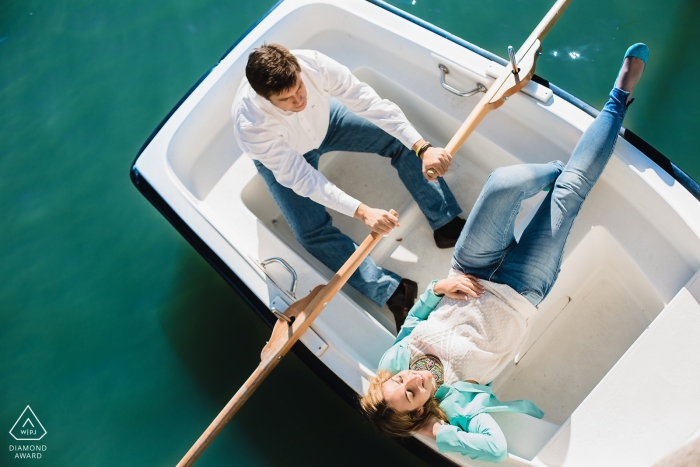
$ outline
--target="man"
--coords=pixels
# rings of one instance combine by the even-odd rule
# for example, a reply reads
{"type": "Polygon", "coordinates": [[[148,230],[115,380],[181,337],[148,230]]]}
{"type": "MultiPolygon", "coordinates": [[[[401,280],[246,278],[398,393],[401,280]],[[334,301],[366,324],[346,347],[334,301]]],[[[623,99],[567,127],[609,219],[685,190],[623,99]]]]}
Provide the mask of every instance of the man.
{"type": "MultiPolygon", "coordinates": [[[[437,247],[453,248],[465,221],[457,217],[461,210],[443,179],[428,181],[427,170],[432,168],[440,177],[448,170],[452,157],[444,149],[431,147],[410,124],[398,106],[380,98],[370,86],[361,82],[345,67],[319,52],[307,50],[291,51],[277,44],[268,44],[250,53],[245,77],[239,88],[232,107],[235,138],[242,150],[251,157],[298,241],[313,255],[332,270],[337,271],[355,249],[355,243],[335,227],[324,206],[362,221],[373,231],[386,235],[399,225],[397,217],[384,210],[369,207],[345,193],[329,181],[317,170],[320,156],[329,151],[342,151],[376,153],[390,158],[401,179],[418,204],[433,229],[437,247]]],[[[368,257],[348,282],[379,306],[387,304],[395,317],[398,330],[417,295],[417,284],[379,267],[368,257]]]]}

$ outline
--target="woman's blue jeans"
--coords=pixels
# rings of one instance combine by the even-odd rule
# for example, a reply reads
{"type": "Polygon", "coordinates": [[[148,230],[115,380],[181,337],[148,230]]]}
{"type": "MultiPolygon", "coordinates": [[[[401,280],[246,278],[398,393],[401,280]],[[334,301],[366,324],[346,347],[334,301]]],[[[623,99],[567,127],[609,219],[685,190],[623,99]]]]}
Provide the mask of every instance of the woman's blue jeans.
{"type": "MultiPolygon", "coordinates": [[[[433,230],[442,227],[462,212],[445,181],[440,178],[438,182],[428,182],[422,174],[422,164],[415,154],[395,138],[367,120],[353,114],[343,105],[332,99],[328,132],[319,148],[304,154],[305,159],[317,170],[321,154],[333,151],[342,151],[364,153],[374,153],[391,158],[391,164],[398,172],[400,178],[424,214],[433,230]]],[[[332,219],[323,206],[305,197],[297,195],[294,191],[279,184],[270,170],[256,160],[256,166],[299,243],[316,258],[333,271],[337,271],[356,249],[357,245],[332,224],[332,219]]],[[[379,306],[383,306],[398,286],[401,276],[376,265],[368,256],[347,282],[379,306]]]]}
{"type": "Polygon", "coordinates": [[[601,113],[584,133],[566,165],[556,161],[545,164],[525,164],[499,168],[491,174],[470,214],[455,248],[453,259],[453,268],[486,280],[509,285],[536,306],[547,296],[559,274],[564,247],[574,221],[587,195],[600,176],[612,154],[627,107],[627,92],[614,88],[601,113]],[[522,201],[549,187],[549,192],[517,243],[514,236],[515,219],[522,201]]]}

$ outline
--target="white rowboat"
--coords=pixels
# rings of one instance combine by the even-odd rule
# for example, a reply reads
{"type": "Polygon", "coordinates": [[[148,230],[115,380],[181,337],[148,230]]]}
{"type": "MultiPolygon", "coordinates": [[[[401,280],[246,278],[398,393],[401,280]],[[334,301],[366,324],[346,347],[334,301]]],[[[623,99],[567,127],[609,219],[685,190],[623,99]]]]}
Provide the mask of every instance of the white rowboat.
{"type": "MultiPolygon", "coordinates": [[[[529,398],[546,412],[543,421],[521,414],[494,414],[508,438],[508,466],[640,466],[652,464],[700,435],[700,223],[700,186],[633,133],[623,129],[611,161],[583,207],[570,236],[558,282],[531,322],[531,336],[514,360],[492,385],[500,400],[529,398]]],[[[446,79],[451,87],[470,91],[480,83],[488,87],[506,64],[502,59],[379,1],[343,0],[289,0],[278,3],[194,86],[145,143],[130,171],[133,183],[270,325],[276,321],[270,309],[282,310],[334,274],[299,246],[254,166],[235,144],[230,109],[250,51],[264,42],[278,42],[292,49],[316,49],[345,65],[382,96],[398,104],[425,139],[445,145],[478,101],[478,97],[459,97],[441,85],[441,64],[449,69],[446,79]]],[[[457,154],[446,180],[467,215],[489,174],[497,167],[525,162],[566,161],[583,131],[593,121],[594,109],[538,77],[485,119],[457,154]]],[[[370,205],[400,211],[402,227],[381,241],[371,255],[376,263],[418,282],[422,290],[432,279],[446,276],[452,252],[435,248],[428,224],[385,158],[367,154],[349,157],[327,154],[321,160],[320,170],[344,191],[370,205]]],[[[395,334],[392,316],[346,285],[305,334],[297,352],[330,385],[351,402],[365,388],[383,352],[392,345],[395,334]]],[[[433,464],[483,465],[463,456],[438,454],[431,440],[418,436],[405,444],[433,464]]],[[[368,233],[363,223],[333,212],[334,224],[359,243],[368,233]]],[[[518,219],[524,226],[542,199],[537,197],[524,204],[518,219]]]]}

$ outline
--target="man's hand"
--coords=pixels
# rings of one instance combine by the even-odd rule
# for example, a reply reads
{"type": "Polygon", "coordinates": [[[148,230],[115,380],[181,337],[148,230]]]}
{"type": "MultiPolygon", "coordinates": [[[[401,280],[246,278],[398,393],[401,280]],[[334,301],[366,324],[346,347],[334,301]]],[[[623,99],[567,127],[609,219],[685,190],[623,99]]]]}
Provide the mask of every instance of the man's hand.
{"type": "Polygon", "coordinates": [[[384,210],[371,208],[361,203],[355,212],[354,217],[362,221],[373,231],[387,236],[395,227],[401,227],[398,221],[398,217],[384,210]]]}
{"type": "Polygon", "coordinates": [[[434,285],[434,290],[437,295],[445,295],[451,298],[467,300],[471,295],[471,297],[477,298],[484,293],[484,289],[480,284],[478,279],[474,276],[466,274],[468,275],[460,275],[440,280],[434,285]]]}
{"type": "Polygon", "coordinates": [[[449,169],[453,157],[443,148],[436,148],[430,147],[423,153],[422,160],[422,171],[425,177],[430,181],[436,181],[437,176],[443,176],[449,169]],[[431,169],[436,173],[436,177],[430,177],[427,170],[431,169]]]}

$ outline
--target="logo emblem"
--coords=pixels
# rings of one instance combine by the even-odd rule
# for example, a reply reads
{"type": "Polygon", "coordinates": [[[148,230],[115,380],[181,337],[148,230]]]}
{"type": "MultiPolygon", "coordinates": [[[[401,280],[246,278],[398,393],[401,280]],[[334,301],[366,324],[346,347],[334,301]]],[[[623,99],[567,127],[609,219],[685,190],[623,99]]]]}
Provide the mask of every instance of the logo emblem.
{"type": "Polygon", "coordinates": [[[28,404],[9,432],[17,441],[37,441],[42,439],[47,433],[45,429],[28,404]]]}

